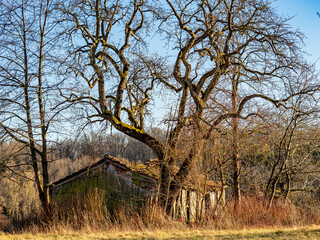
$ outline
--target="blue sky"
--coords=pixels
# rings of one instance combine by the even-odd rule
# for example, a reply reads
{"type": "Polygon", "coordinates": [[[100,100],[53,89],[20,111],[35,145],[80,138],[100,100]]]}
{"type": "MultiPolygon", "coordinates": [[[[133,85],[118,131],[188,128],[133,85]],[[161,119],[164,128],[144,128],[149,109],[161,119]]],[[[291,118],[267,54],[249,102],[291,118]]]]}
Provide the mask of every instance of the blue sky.
{"type": "Polygon", "coordinates": [[[298,29],[305,34],[305,45],[304,50],[310,54],[307,58],[310,63],[314,63],[318,60],[317,64],[317,69],[320,70],[320,18],[317,14],[318,11],[320,14],[320,0],[276,0],[273,5],[276,9],[280,15],[287,16],[294,16],[289,22],[293,27],[298,29]]]}

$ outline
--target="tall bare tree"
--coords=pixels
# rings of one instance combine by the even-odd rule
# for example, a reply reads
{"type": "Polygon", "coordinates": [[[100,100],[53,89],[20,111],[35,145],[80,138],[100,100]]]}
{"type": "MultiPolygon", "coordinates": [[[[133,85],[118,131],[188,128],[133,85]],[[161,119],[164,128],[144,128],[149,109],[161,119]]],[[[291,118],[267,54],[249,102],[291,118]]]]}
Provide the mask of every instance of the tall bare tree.
{"type": "Polygon", "coordinates": [[[49,127],[53,120],[60,110],[49,109],[54,106],[54,89],[59,83],[55,78],[53,57],[56,50],[55,45],[58,41],[58,33],[55,22],[52,15],[55,6],[55,2],[50,0],[42,1],[17,0],[7,2],[3,1],[0,3],[1,19],[1,30],[0,43],[1,47],[0,60],[0,100],[1,104],[0,129],[12,140],[21,143],[28,152],[29,156],[24,164],[32,166],[39,197],[45,214],[50,214],[49,182],[48,165],[48,148],[47,135],[49,127]]]}
{"type": "MultiPolygon", "coordinates": [[[[174,1],[176,2],[166,1],[169,6],[168,13],[161,17],[168,25],[162,30],[169,33],[168,37],[176,42],[175,46],[179,49],[174,68],[173,74],[177,82],[190,92],[190,96],[196,107],[193,116],[193,124],[200,126],[202,118],[206,112],[206,108],[212,104],[221,106],[225,105],[219,98],[209,99],[214,92],[230,90],[232,106],[230,110],[226,109],[216,116],[207,135],[212,133],[213,129],[225,119],[232,118],[234,141],[233,145],[234,173],[234,194],[236,202],[240,202],[240,189],[239,185],[240,163],[238,156],[238,144],[237,133],[238,119],[245,119],[255,114],[255,109],[246,109],[247,103],[258,99],[270,102],[277,107],[288,104],[288,100],[298,95],[315,91],[319,88],[314,85],[305,85],[303,89],[291,88],[291,92],[285,92],[277,89],[285,89],[294,79],[296,75],[292,69],[298,70],[305,67],[301,58],[299,45],[302,34],[292,29],[286,24],[287,20],[279,17],[273,12],[269,1],[174,1]],[[246,87],[242,89],[241,98],[238,103],[236,99],[240,81],[246,83],[246,87]],[[234,78],[229,84],[225,81],[230,77],[229,73],[234,71],[238,72],[230,78],[234,78]],[[179,31],[170,28],[170,26],[179,26],[179,31]],[[174,31],[176,37],[172,37],[174,31]]],[[[182,163],[181,173],[190,171],[194,159],[185,161],[187,168],[182,163]]],[[[195,156],[191,151],[189,156],[195,156]]]]}
{"type": "MultiPolygon", "coordinates": [[[[317,95],[301,95],[292,100],[291,107],[286,109],[280,109],[279,113],[274,115],[274,130],[276,133],[274,137],[274,156],[270,163],[272,167],[269,176],[265,189],[265,196],[269,198],[268,208],[271,206],[275,197],[287,199],[291,192],[310,191],[314,190],[310,183],[314,173],[316,176],[318,172],[318,162],[313,159],[313,153],[318,151],[319,147],[317,135],[317,123],[313,121],[315,120],[319,111],[317,95]],[[295,178],[304,178],[304,184],[295,184],[295,178]]],[[[298,85],[301,89],[308,81],[313,81],[314,76],[311,70],[307,73],[300,74],[298,85]]]]}
{"type": "MultiPolygon", "coordinates": [[[[178,193],[200,155],[203,144],[214,132],[217,126],[227,119],[233,118],[235,127],[237,119],[250,117],[253,113],[246,108],[248,102],[258,99],[266,100],[277,106],[287,103],[292,97],[315,90],[308,86],[300,91],[286,95],[277,93],[273,94],[266,90],[275,86],[282,88],[291,79],[287,78],[293,70],[303,67],[300,63],[301,53],[300,49],[301,33],[292,29],[287,23],[287,19],[280,18],[272,9],[269,1],[259,0],[175,1],[148,2],[135,0],[131,2],[98,0],[78,0],[65,5],[62,10],[66,19],[70,24],[70,35],[73,45],[70,53],[69,66],[79,78],[83,78],[89,87],[80,95],[70,94],[69,101],[89,104],[94,109],[90,117],[108,121],[118,130],[144,143],[153,149],[161,165],[160,181],[160,200],[169,212],[178,193]],[[177,100],[177,112],[166,142],[161,141],[146,130],[144,121],[149,105],[160,85],[165,86],[177,100]],[[203,120],[212,105],[221,104],[220,99],[212,97],[215,92],[230,88],[230,82],[226,81],[228,72],[236,67],[251,89],[230,111],[220,112],[208,121],[209,129],[203,133],[203,120]],[[175,50],[171,66],[169,61],[164,62],[161,58],[149,54],[147,46],[149,38],[145,32],[164,35],[175,50]],[[199,133],[184,158],[177,162],[177,145],[181,132],[191,130],[199,133]],[[157,25],[156,30],[151,27],[157,25]]],[[[240,201],[240,189],[236,187],[235,198],[240,201]]],[[[235,171],[235,183],[238,179],[238,165],[235,171]]]]}

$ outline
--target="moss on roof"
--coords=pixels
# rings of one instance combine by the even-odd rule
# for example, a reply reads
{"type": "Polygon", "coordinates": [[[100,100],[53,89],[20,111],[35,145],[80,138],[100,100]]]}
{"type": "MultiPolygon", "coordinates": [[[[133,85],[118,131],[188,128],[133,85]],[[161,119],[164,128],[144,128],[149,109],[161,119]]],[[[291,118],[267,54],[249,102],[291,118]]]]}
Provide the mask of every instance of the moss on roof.
{"type": "MultiPolygon", "coordinates": [[[[109,155],[106,155],[104,159],[120,164],[125,167],[129,169],[130,171],[145,175],[152,178],[156,180],[159,180],[160,172],[160,165],[158,159],[152,159],[148,161],[145,163],[141,163],[131,162],[126,159],[123,159],[115,158],[109,155]]],[[[196,190],[200,190],[202,191],[205,187],[207,191],[214,191],[222,188],[221,183],[222,182],[213,181],[206,178],[205,175],[201,174],[197,174],[197,176],[189,176],[185,184],[185,188],[196,190]]],[[[174,168],[174,172],[178,172],[178,167],[174,168]]]]}
{"type": "Polygon", "coordinates": [[[159,177],[160,168],[154,164],[143,163],[139,162],[131,162],[126,159],[116,158],[111,156],[111,155],[107,155],[103,158],[110,162],[117,163],[127,168],[133,172],[135,172],[141,174],[146,175],[152,178],[158,179],[159,177]]]}
{"type": "MultiPolygon", "coordinates": [[[[145,163],[135,162],[131,162],[125,159],[116,158],[112,156],[107,154],[100,160],[82,169],[59,180],[51,184],[50,189],[59,184],[63,184],[66,181],[70,181],[71,178],[75,178],[80,175],[84,172],[87,172],[96,167],[101,166],[107,162],[116,165],[120,166],[125,169],[129,171],[143,175],[155,180],[158,181],[160,177],[160,165],[158,159],[151,159],[145,163]]],[[[195,176],[190,176],[185,183],[184,188],[203,191],[204,187],[208,191],[215,191],[221,189],[221,183],[209,180],[202,174],[195,176]]],[[[177,167],[173,170],[178,171],[177,167]]]]}

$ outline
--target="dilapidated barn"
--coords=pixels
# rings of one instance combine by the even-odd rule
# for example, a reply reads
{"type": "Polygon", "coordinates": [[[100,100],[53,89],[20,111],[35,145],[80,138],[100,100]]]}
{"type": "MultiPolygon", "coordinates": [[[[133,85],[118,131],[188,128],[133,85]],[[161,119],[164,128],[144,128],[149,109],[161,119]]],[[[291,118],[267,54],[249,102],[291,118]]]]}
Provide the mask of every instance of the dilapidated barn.
{"type": "MultiPolygon", "coordinates": [[[[50,193],[53,200],[60,201],[69,199],[80,194],[84,194],[93,190],[103,191],[106,195],[107,203],[108,207],[112,209],[118,204],[122,202],[139,204],[144,201],[149,197],[155,199],[157,192],[157,186],[159,175],[159,167],[156,160],[151,160],[145,164],[139,163],[133,163],[126,160],[115,158],[109,155],[107,155],[99,161],[68,176],[53,183],[50,187],[50,193]]],[[[181,188],[180,193],[175,203],[173,217],[185,219],[191,221],[198,219],[204,215],[207,209],[213,209],[217,206],[218,202],[224,202],[224,190],[218,183],[211,181],[205,181],[202,179],[196,182],[189,181],[181,188]]]]}

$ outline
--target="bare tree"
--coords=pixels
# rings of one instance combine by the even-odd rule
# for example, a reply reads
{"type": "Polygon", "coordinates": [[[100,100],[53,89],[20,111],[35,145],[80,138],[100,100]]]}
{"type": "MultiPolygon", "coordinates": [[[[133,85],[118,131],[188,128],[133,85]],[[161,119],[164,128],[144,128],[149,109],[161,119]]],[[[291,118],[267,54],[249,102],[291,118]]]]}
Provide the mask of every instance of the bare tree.
{"type": "Polygon", "coordinates": [[[29,156],[24,164],[33,166],[34,180],[36,184],[40,201],[45,214],[49,215],[50,211],[49,185],[48,164],[48,145],[47,136],[49,127],[52,121],[62,108],[54,109],[55,99],[54,89],[59,83],[53,73],[54,65],[53,57],[56,50],[54,46],[58,41],[57,25],[52,16],[55,2],[50,0],[42,1],[36,1],[16,0],[18,1],[0,2],[1,20],[1,30],[0,43],[1,47],[0,60],[0,100],[1,104],[0,129],[6,134],[8,138],[21,144],[26,149],[29,156]]]}
{"type": "MultiPolygon", "coordinates": [[[[228,119],[233,118],[236,133],[237,119],[245,119],[253,115],[246,107],[248,102],[259,99],[270,102],[276,106],[284,105],[294,96],[314,91],[309,85],[297,92],[293,91],[289,95],[271,94],[266,89],[277,86],[281,88],[292,79],[287,78],[294,70],[303,67],[300,63],[301,53],[300,49],[301,33],[290,28],[287,24],[287,19],[282,19],[274,13],[268,1],[259,0],[199,1],[164,1],[155,4],[136,0],[130,3],[119,1],[87,0],[73,2],[64,6],[62,10],[67,21],[71,24],[69,33],[74,45],[70,53],[74,61],[69,61],[69,67],[88,84],[89,88],[80,95],[74,94],[67,98],[71,102],[88,103],[93,111],[90,117],[110,122],[116,129],[148,145],[154,152],[159,160],[161,168],[160,181],[160,200],[169,212],[179,191],[200,155],[203,144],[214,132],[218,125],[228,119]],[[177,113],[165,143],[145,130],[145,121],[150,103],[159,84],[171,91],[177,102],[177,113]],[[215,91],[223,91],[232,85],[226,81],[228,73],[236,68],[251,89],[238,103],[234,102],[232,109],[213,116],[208,120],[209,130],[203,132],[203,121],[212,105],[221,104],[220,99],[212,97],[215,91]],[[173,63],[171,68],[159,57],[149,56],[146,46],[149,37],[142,34],[153,31],[155,35],[160,33],[167,37],[168,41],[175,50],[173,63]],[[177,163],[176,154],[180,134],[190,130],[200,133],[195,140],[190,133],[190,141],[194,141],[184,158],[177,163]],[[149,13],[153,14],[153,20],[159,28],[154,30],[148,21],[152,18],[149,13]],[[176,165],[178,165],[178,170],[174,171],[176,165]]],[[[239,180],[239,164],[235,160],[235,198],[240,202],[239,180]]],[[[232,87],[236,94],[236,84],[232,87]]]]}
{"type": "Polygon", "coordinates": [[[274,137],[274,156],[271,160],[271,169],[265,189],[265,196],[269,198],[268,207],[270,208],[275,197],[287,199],[292,192],[307,191],[313,191],[312,180],[310,179],[314,179],[313,175],[318,175],[318,164],[315,160],[314,162],[313,153],[319,150],[317,124],[313,123],[319,110],[317,105],[317,101],[314,96],[300,96],[296,99],[295,99],[291,109],[282,109],[279,114],[275,114],[274,123],[276,133],[274,137]],[[297,181],[299,178],[304,180],[297,181]]]}
{"type": "MultiPolygon", "coordinates": [[[[214,2],[202,1],[182,1],[176,2],[166,1],[169,6],[169,10],[164,9],[163,22],[163,31],[169,33],[168,38],[176,41],[175,47],[179,49],[174,67],[173,74],[176,80],[186,92],[190,92],[190,97],[195,105],[195,109],[192,116],[194,125],[201,126],[201,119],[206,113],[206,109],[210,104],[224,106],[225,104],[218,98],[210,99],[214,91],[231,91],[232,106],[230,110],[226,109],[220,112],[212,122],[211,127],[204,139],[225,119],[232,118],[233,124],[234,189],[236,202],[240,201],[240,189],[239,184],[240,162],[238,156],[238,144],[237,133],[238,119],[245,119],[257,113],[245,107],[248,102],[259,99],[270,102],[278,108],[281,104],[286,105],[291,98],[304,93],[313,92],[319,88],[305,85],[303,89],[294,88],[286,95],[275,88],[286,88],[295,74],[292,69],[297,70],[304,67],[299,56],[300,49],[299,44],[301,34],[291,29],[286,23],[287,19],[281,19],[272,12],[268,1],[218,1],[214,2]],[[242,92],[242,97],[237,104],[236,100],[239,85],[239,81],[246,83],[249,91],[242,92]],[[236,75],[231,76],[232,80],[230,85],[226,82],[230,72],[236,71],[236,75]],[[177,32],[169,26],[179,27],[177,32]],[[274,92],[270,92],[268,88],[273,88],[274,92]]],[[[176,176],[178,181],[180,173],[183,180],[190,170],[197,155],[190,151],[190,159],[186,159],[176,176]]]]}

